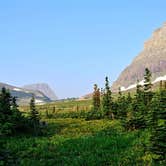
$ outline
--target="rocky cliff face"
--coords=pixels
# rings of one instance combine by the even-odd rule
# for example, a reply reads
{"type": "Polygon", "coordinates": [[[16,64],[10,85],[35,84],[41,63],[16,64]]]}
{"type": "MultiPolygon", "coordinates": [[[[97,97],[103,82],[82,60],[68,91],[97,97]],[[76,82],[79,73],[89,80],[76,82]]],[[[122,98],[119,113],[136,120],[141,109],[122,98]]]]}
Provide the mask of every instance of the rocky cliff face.
{"type": "Polygon", "coordinates": [[[166,75],[166,22],[163,26],[155,31],[150,39],[144,43],[144,48],[143,50],[133,61],[120,75],[118,79],[113,83],[112,88],[113,91],[117,91],[119,87],[128,87],[128,86],[137,82],[137,80],[143,80],[144,71],[147,66],[152,72],[152,75],[153,79],[157,78],[157,77],[166,75]]]}

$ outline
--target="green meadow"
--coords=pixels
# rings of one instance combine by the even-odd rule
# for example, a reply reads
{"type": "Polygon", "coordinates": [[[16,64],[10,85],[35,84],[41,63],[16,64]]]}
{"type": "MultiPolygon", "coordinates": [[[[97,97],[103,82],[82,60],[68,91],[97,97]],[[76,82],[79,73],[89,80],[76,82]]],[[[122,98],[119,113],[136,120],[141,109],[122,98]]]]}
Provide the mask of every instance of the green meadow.
{"type": "MultiPolygon", "coordinates": [[[[78,110],[70,110],[71,107],[78,105],[80,110],[84,106],[88,106],[92,101],[70,101],[68,102],[59,102],[49,105],[37,106],[37,109],[44,108],[40,112],[42,118],[41,121],[46,121],[46,126],[44,129],[44,136],[33,137],[28,135],[27,136],[23,135],[12,136],[5,139],[6,143],[6,148],[9,152],[6,156],[8,159],[8,164],[14,165],[31,166],[46,166],[44,165],[50,166],[54,165],[65,166],[87,166],[109,165],[116,166],[121,166],[119,165],[127,166],[131,165],[132,166],[137,165],[144,166],[151,165],[152,160],[150,155],[144,153],[144,149],[143,147],[145,142],[148,141],[149,133],[145,131],[137,130],[129,132],[124,130],[120,121],[118,120],[103,119],[99,120],[92,120],[88,121],[84,118],[80,118],[78,115],[80,111],[78,110]],[[53,106],[61,108],[61,111],[56,109],[53,116],[52,109],[53,106]],[[52,116],[46,118],[46,111],[47,109],[52,116]]],[[[20,108],[25,111],[28,107],[20,108]]],[[[81,111],[86,114],[86,110],[81,111]]],[[[2,166],[4,164],[0,162],[2,166]]]]}

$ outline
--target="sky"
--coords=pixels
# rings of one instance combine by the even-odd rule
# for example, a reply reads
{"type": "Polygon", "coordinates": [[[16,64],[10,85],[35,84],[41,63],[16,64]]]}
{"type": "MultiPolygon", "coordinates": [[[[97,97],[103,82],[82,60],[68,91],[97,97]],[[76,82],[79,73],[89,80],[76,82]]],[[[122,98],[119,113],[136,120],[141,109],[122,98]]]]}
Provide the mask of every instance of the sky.
{"type": "Polygon", "coordinates": [[[129,0],[56,0],[0,0],[0,82],[11,84],[17,86],[21,86],[33,83],[47,83],[52,87],[59,98],[78,97],[93,91],[93,84],[97,83],[99,87],[103,87],[105,76],[109,76],[110,84],[115,81],[123,69],[132,62],[133,58],[140,53],[143,48],[143,44],[151,35],[153,31],[163,25],[166,20],[166,0],[139,0],[137,1],[129,0]]]}

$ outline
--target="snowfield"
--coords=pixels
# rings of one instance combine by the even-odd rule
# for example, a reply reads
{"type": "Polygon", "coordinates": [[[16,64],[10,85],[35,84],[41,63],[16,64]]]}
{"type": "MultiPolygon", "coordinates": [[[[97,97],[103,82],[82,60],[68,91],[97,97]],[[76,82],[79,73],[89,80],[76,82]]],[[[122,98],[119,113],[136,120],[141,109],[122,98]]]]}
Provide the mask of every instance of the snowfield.
{"type": "MultiPolygon", "coordinates": [[[[136,88],[137,84],[133,84],[131,85],[126,88],[123,86],[121,87],[121,91],[126,91],[131,89],[136,88]]],[[[166,81],[166,75],[164,76],[162,76],[155,79],[152,83],[153,84],[160,81],[166,81]]],[[[139,85],[144,85],[144,80],[143,80],[139,82],[139,85]]]]}

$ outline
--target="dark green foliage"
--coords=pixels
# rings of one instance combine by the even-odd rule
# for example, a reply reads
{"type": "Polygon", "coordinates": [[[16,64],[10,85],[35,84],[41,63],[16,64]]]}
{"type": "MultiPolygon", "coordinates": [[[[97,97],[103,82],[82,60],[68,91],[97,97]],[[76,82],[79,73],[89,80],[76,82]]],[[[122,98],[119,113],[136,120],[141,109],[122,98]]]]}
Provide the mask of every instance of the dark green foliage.
{"type": "Polygon", "coordinates": [[[144,84],[142,87],[139,83],[139,79],[137,82],[136,94],[132,102],[132,106],[129,107],[129,111],[128,114],[130,118],[128,118],[127,123],[129,123],[125,125],[129,126],[126,128],[133,129],[143,129],[147,127],[149,122],[149,113],[151,109],[151,101],[153,97],[153,94],[151,90],[152,86],[151,79],[151,73],[149,69],[147,68],[145,69],[144,80],[144,84]]]}
{"type": "Polygon", "coordinates": [[[105,80],[105,88],[103,93],[102,102],[102,109],[105,115],[111,117],[109,118],[114,119],[114,117],[111,107],[112,109],[112,93],[110,89],[108,77],[106,77],[105,80]]]}
{"type": "Polygon", "coordinates": [[[128,92],[127,99],[126,100],[127,104],[131,104],[132,100],[132,98],[130,92],[128,92]]]}
{"type": "Polygon", "coordinates": [[[24,119],[21,113],[18,109],[18,106],[16,102],[16,98],[11,96],[9,91],[4,88],[2,88],[2,90],[0,94],[0,135],[9,135],[18,132],[22,128],[24,124],[23,123],[24,119]]]}
{"type": "Polygon", "coordinates": [[[17,158],[11,151],[6,148],[7,141],[5,140],[8,138],[4,139],[6,138],[2,139],[4,140],[0,139],[0,166],[16,166],[18,165],[17,158]]]}
{"type": "Polygon", "coordinates": [[[119,93],[118,98],[116,102],[117,102],[117,118],[121,119],[122,120],[126,119],[127,113],[128,104],[126,98],[123,96],[121,91],[119,87],[119,93]]]}
{"type": "Polygon", "coordinates": [[[39,123],[39,114],[35,106],[35,99],[33,95],[32,98],[30,102],[30,116],[29,114],[30,120],[31,120],[35,123],[39,123]]]}
{"type": "Polygon", "coordinates": [[[155,160],[161,162],[165,162],[166,164],[166,90],[164,89],[159,91],[161,92],[157,93],[152,102],[152,107],[150,123],[152,132],[152,135],[150,141],[151,141],[151,145],[150,149],[152,153],[156,155],[155,158],[155,160]]]}
{"type": "MultiPolygon", "coordinates": [[[[137,83],[136,93],[133,99],[132,100],[130,95],[129,94],[126,101],[128,106],[127,107],[127,115],[126,122],[125,126],[127,130],[132,130],[145,128],[146,124],[145,126],[145,108],[143,94],[142,86],[137,83]]],[[[137,82],[139,82],[138,80],[137,82]]]]}
{"type": "Polygon", "coordinates": [[[40,120],[39,113],[36,108],[35,103],[35,99],[33,95],[32,98],[30,102],[30,112],[29,116],[30,122],[30,126],[32,127],[34,135],[38,136],[41,132],[40,125],[40,120]]]}
{"type": "Polygon", "coordinates": [[[97,111],[100,109],[100,90],[97,85],[96,83],[94,86],[93,99],[93,109],[97,111]]]}
{"type": "Polygon", "coordinates": [[[153,86],[151,82],[151,78],[152,76],[150,71],[147,67],[145,70],[144,79],[144,103],[147,107],[149,105],[152,99],[153,95],[152,90],[152,86],[153,86]]]}
{"type": "Polygon", "coordinates": [[[144,91],[146,92],[150,90],[151,90],[152,86],[151,79],[152,75],[149,69],[147,68],[145,68],[144,81],[144,91]]]}
{"type": "Polygon", "coordinates": [[[8,139],[7,147],[17,157],[19,162],[18,165],[57,165],[59,166],[64,165],[71,166],[75,165],[90,166],[99,166],[97,165],[105,166],[109,165],[114,166],[122,165],[127,166],[134,166],[138,165],[143,166],[151,165],[151,161],[143,157],[145,155],[141,146],[139,143],[142,136],[147,133],[141,131],[127,132],[122,131],[122,128],[120,122],[115,120],[100,120],[86,121],[82,119],[69,119],[60,119],[48,120],[48,129],[49,135],[45,135],[44,137],[19,137],[8,139]],[[140,138],[137,137],[139,132],[140,138]]]}

